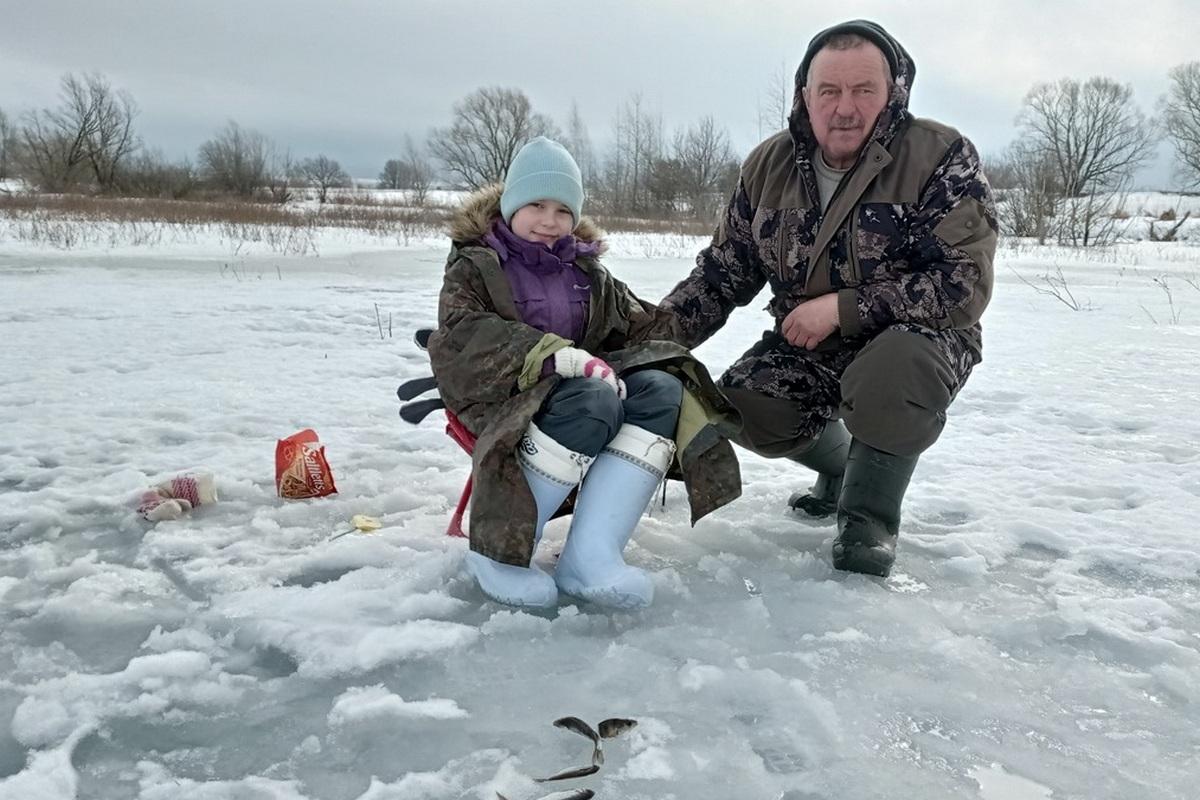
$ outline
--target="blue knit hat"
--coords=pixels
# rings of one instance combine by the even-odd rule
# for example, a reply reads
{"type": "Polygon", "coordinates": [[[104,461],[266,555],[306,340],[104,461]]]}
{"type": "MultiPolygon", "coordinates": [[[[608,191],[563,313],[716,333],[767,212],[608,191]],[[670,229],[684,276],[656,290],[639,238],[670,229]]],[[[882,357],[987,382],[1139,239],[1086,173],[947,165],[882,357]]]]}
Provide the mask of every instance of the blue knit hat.
{"type": "Polygon", "coordinates": [[[500,199],[501,213],[506,223],[510,223],[515,212],[527,204],[543,199],[556,200],[572,211],[575,227],[579,224],[583,200],[583,190],[580,170],[570,153],[558,142],[539,136],[526,144],[518,151],[508,169],[503,192],[500,199]]]}

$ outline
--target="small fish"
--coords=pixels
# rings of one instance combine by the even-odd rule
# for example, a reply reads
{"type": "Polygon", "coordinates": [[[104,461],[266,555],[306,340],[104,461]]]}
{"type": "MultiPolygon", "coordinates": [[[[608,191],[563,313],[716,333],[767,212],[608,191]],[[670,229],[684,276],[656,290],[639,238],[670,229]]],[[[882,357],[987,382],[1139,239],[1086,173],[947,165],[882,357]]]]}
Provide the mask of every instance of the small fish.
{"type": "Polygon", "coordinates": [[[560,772],[545,778],[536,778],[534,782],[540,782],[538,783],[562,780],[567,780],[575,778],[584,777],[594,774],[599,771],[599,765],[594,764],[587,767],[574,768],[560,772]]]}
{"type": "Polygon", "coordinates": [[[611,718],[599,722],[599,735],[606,739],[618,736],[634,728],[637,724],[636,720],[621,718],[611,718]]]}
{"type": "Polygon", "coordinates": [[[577,717],[569,716],[554,721],[554,726],[575,732],[591,740],[594,744],[598,742],[600,737],[597,733],[589,724],[577,717]]]}
{"type": "Polygon", "coordinates": [[[753,580],[743,577],[744,584],[747,592],[750,597],[758,597],[762,594],[761,590],[753,580]]]}
{"type": "Polygon", "coordinates": [[[558,727],[577,733],[593,741],[592,765],[596,766],[604,763],[604,756],[601,746],[600,737],[590,725],[577,717],[570,716],[557,719],[553,724],[558,727]]]}

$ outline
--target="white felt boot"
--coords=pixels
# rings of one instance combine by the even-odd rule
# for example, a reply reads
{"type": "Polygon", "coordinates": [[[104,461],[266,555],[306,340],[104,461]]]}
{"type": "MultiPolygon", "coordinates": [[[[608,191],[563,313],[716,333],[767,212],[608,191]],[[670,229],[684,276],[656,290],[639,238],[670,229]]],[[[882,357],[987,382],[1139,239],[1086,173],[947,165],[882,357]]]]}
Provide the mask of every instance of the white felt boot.
{"type": "Polygon", "coordinates": [[[555,580],[561,591],[604,606],[623,609],[636,609],[648,606],[653,598],[653,583],[643,571],[625,564],[622,553],[640,518],[670,465],[675,449],[674,442],[633,425],[625,424],[592,464],[580,489],[569,534],[555,571],[555,580]]]}
{"type": "MultiPolygon", "coordinates": [[[[542,535],[544,526],[579,482],[592,459],[568,449],[551,438],[531,423],[517,450],[517,456],[536,503],[537,517],[533,548],[535,552],[542,535]]],[[[535,566],[523,567],[501,563],[473,551],[468,551],[466,558],[467,569],[484,593],[503,604],[525,607],[549,607],[557,604],[557,589],[553,578],[535,566]]]]}

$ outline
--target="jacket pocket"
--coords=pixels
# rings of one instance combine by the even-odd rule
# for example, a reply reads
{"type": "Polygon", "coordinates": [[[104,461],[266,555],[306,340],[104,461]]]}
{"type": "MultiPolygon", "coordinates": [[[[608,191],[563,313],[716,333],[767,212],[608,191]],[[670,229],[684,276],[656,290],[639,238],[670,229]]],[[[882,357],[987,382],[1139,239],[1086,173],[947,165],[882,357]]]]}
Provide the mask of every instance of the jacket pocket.
{"type": "Polygon", "coordinates": [[[514,298],[514,305],[517,311],[519,320],[544,332],[551,321],[548,306],[547,293],[541,285],[530,285],[523,288],[521,299],[514,298]]]}
{"type": "Polygon", "coordinates": [[[970,196],[960,201],[935,227],[932,233],[949,247],[961,247],[994,234],[987,219],[983,204],[970,196]]]}

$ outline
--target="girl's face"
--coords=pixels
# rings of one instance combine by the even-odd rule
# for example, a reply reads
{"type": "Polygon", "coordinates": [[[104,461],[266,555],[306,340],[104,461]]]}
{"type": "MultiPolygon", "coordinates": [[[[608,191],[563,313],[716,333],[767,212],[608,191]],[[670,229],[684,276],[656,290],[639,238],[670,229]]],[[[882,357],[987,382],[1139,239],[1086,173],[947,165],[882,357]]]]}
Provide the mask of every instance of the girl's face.
{"type": "Polygon", "coordinates": [[[551,246],[559,239],[570,233],[574,227],[574,218],[569,208],[556,200],[543,199],[523,206],[514,213],[510,226],[513,232],[522,239],[551,246]]]}

